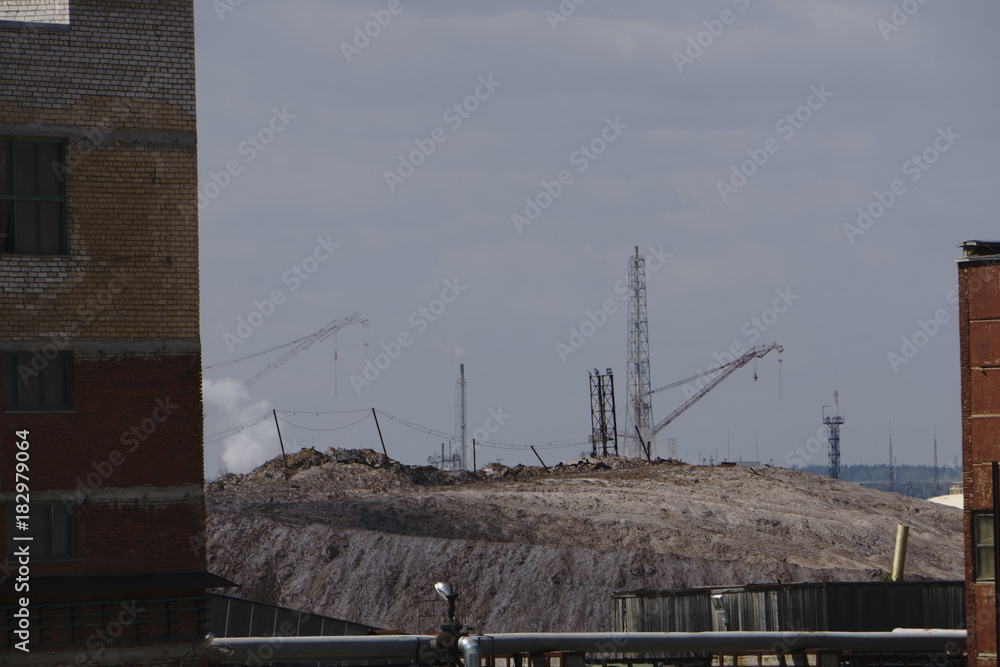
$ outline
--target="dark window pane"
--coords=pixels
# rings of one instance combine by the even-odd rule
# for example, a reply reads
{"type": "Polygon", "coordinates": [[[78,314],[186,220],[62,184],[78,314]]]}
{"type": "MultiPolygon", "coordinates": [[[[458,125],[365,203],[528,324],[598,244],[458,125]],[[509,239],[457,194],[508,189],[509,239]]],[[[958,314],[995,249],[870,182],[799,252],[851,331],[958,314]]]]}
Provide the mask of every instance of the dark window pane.
{"type": "MultiPolygon", "coordinates": [[[[14,531],[8,528],[6,532],[7,534],[7,542],[6,547],[7,559],[12,562],[15,560],[13,556],[16,550],[16,543],[13,539],[14,531]]],[[[6,526],[14,526],[16,520],[15,505],[12,503],[7,503],[5,507],[6,513],[6,526]]]]}
{"type": "Polygon", "coordinates": [[[70,514],[64,504],[52,504],[52,554],[53,558],[65,558],[74,555],[73,542],[73,528],[70,514]]]}
{"type": "Polygon", "coordinates": [[[17,355],[12,353],[5,353],[0,358],[0,374],[2,377],[3,406],[5,410],[15,409],[17,405],[16,382],[16,363],[17,355]]]}
{"type": "Polygon", "coordinates": [[[15,157],[17,178],[16,193],[21,195],[38,194],[37,184],[38,178],[38,159],[37,144],[18,142],[15,146],[15,157]]]}
{"type": "Polygon", "coordinates": [[[12,164],[12,147],[10,142],[6,141],[0,141],[0,194],[7,194],[11,192],[11,174],[13,173],[12,164]]]}
{"type": "Polygon", "coordinates": [[[38,216],[39,202],[21,201],[16,204],[16,220],[15,251],[24,254],[35,254],[39,253],[38,238],[38,216]]]}
{"type": "Polygon", "coordinates": [[[0,252],[12,252],[14,249],[14,230],[13,228],[15,203],[11,200],[5,201],[0,199],[0,252]]]}
{"type": "Polygon", "coordinates": [[[993,514],[980,514],[975,517],[974,533],[975,545],[975,566],[977,579],[993,579],[995,575],[994,535],[993,514]]]}
{"type": "Polygon", "coordinates": [[[18,364],[14,371],[18,374],[19,392],[19,409],[35,409],[42,406],[44,397],[44,376],[30,367],[30,357],[27,353],[18,356],[18,364]]]}
{"type": "Polygon", "coordinates": [[[39,145],[39,165],[40,194],[52,196],[62,194],[62,183],[59,176],[62,172],[60,145],[55,143],[44,143],[39,145]]]}
{"type": "Polygon", "coordinates": [[[65,252],[65,202],[64,143],[49,141],[11,140],[0,140],[0,252],[24,254],[61,254],[65,252]],[[39,201],[43,199],[51,199],[56,201],[39,201]]]}
{"type": "Polygon", "coordinates": [[[30,508],[29,531],[33,538],[31,551],[39,558],[51,558],[52,554],[51,545],[52,530],[51,513],[51,505],[45,504],[32,504],[30,508]]]}
{"type": "Polygon", "coordinates": [[[63,247],[62,238],[62,204],[55,202],[40,203],[39,212],[39,234],[40,238],[39,251],[43,254],[57,254],[61,252],[63,247]]]}
{"type": "Polygon", "coordinates": [[[27,352],[21,353],[8,353],[3,355],[3,386],[5,410],[62,410],[71,408],[71,381],[72,355],[68,353],[60,353],[50,359],[27,352]],[[45,361],[44,367],[40,365],[39,360],[45,361]]]}
{"type": "Polygon", "coordinates": [[[59,409],[67,406],[67,400],[68,394],[66,360],[65,355],[60,355],[50,361],[41,374],[43,398],[41,406],[47,409],[59,409]]]}
{"type": "MultiPolygon", "coordinates": [[[[29,508],[28,519],[29,531],[7,530],[7,552],[9,559],[19,545],[25,542],[13,540],[15,535],[32,538],[30,551],[32,560],[65,559],[75,557],[75,522],[73,512],[62,503],[32,503],[29,508]]],[[[16,519],[16,507],[14,503],[7,503],[5,508],[6,512],[7,526],[14,527],[16,519]]]]}

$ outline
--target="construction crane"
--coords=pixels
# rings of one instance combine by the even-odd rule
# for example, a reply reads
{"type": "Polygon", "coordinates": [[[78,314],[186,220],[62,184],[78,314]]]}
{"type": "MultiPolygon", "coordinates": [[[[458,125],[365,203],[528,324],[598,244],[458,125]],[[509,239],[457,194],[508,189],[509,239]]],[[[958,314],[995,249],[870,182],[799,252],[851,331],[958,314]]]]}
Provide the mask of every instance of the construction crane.
{"type": "Polygon", "coordinates": [[[248,387],[259,381],[295,356],[315,343],[327,339],[341,329],[352,324],[359,323],[367,328],[368,322],[356,313],[347,318],[333,321],[315,333],[293,342],[298,344],[244,383],[248,387]]]}
{"type": "Polygon", "coordinates": [[[650,395],[669,388],[675,387],[701,377],[718,372],[720,373],[683,404],[654,426],[653,435],[658,433],[684,412],[691,407],[715,387],[737,370],[743,367],[753,360],[763,357],[772,350],[777,350],[779,354],[783,351],[783,347],[775,343],[767,345],[755,346],[740,357],[715,369],[700,373],[691,377],[651,391],[650,395]]]}

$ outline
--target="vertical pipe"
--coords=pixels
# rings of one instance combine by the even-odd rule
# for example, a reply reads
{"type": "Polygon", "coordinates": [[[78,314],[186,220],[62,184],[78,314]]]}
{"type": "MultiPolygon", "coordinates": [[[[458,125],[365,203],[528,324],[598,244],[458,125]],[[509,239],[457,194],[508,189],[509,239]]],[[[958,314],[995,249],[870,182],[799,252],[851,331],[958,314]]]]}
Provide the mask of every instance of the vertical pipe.
{"type": "Polygon", "coordinates": [[[474,437],[472,441],[473,451],[473,471],[474,473],[477,469],[476,454],[476,440],[474,437]]]}
{"type": "Polygon", "coordinates": [[[891,576],[891,580],[895,582],[903,580],[908,539],[908,526],[902,524],[898,524],[894,557],[891,576]]]}
{"type": "Polygon", "coordinates": [[[283,457],[285,467],[288,468],[287,459],[280,430],[280,428],[276,414],[276,409],[273,409],[272,411],[274,418],[275,423],[283,457]]]}
{"type": "Polygon", "coordinates": [[[478,639],[470,636],[463,636],[458,641],[458,647],[464,658],[465,667],[480,667],[481,661],[480,645],[478,639]]]}

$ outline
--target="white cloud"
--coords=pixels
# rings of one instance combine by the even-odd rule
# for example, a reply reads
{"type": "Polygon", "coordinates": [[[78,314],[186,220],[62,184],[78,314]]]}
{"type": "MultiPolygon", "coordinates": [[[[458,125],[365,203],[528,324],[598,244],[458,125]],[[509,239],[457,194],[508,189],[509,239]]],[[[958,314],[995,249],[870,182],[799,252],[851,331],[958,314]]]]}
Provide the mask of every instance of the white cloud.
{"type": "MultiPolygon", "coordinates": [[[[223,378],[218,380],[205,379],[204,384],[205,421],[207,438],[211,439],[213,434],[226,434],[238,427],[266,414],[273,408],[266,399],[254,399],[245,384],[233,378],[223,378]]],[[[266,420],[236,433],[222,441],[223,445],[221,460],[225,470],[234,473],[244,473],[253,469],[276,455],[279,449],[273,423],[266,420]]]]}

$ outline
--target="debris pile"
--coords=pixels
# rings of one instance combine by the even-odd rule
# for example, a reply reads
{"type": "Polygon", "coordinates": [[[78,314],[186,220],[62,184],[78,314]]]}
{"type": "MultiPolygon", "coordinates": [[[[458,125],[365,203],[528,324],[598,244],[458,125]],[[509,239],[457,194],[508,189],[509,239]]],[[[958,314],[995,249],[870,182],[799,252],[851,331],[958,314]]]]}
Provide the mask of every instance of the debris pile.
{"type": "Polygon", "coordinates": [[[907,578],[960,579],[963,575],[961,510],[797,471],[770,467],[696,466],[672,461],[585,457],[550,467],[490,464],[474,473],[404,465],[372,450],[308,449],[270,461],[246,475],[225,475],[207,486],[210,569],[242,585],[239,596],[409,632],[429,632],[440,625],[440,609],[428,616],[423,611],[437,599],[432,587],[437,580],[457,584],[467,622],[486,632],[609,630],[610,594],[618,590],[661,589],[784,581],[876,580],[891,567],[896,523],[911,526],[907,578]]]}

